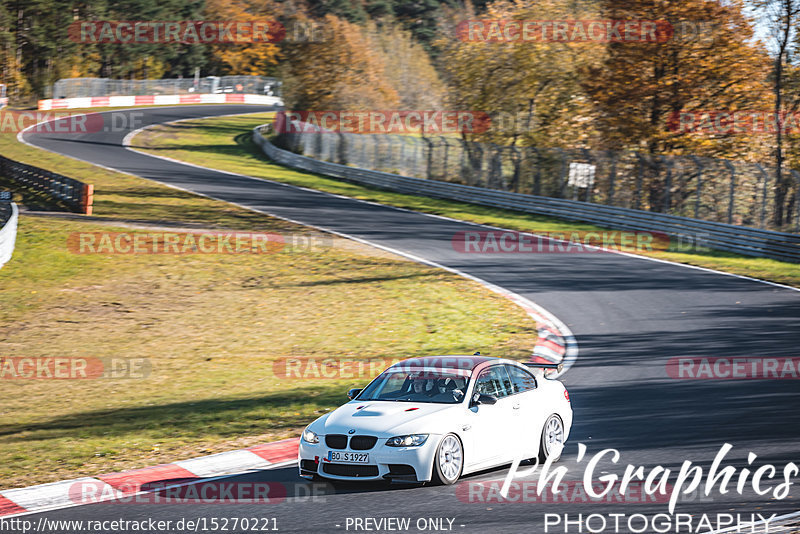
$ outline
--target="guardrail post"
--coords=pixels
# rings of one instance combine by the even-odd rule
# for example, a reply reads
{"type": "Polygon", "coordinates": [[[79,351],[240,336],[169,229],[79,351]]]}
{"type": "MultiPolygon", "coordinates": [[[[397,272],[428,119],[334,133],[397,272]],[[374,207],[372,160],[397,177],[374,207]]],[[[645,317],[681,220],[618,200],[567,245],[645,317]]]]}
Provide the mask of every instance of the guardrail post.
{"type": "Polygon", "coordinates": [[[730,182],[729,201],[728,211],[727,218],[727,223],[732,225],[733,216],[735,191],[736,183],[735,168],[729,160],[723,160],[725,165],[729,170],[731,174],[730,182]]]}

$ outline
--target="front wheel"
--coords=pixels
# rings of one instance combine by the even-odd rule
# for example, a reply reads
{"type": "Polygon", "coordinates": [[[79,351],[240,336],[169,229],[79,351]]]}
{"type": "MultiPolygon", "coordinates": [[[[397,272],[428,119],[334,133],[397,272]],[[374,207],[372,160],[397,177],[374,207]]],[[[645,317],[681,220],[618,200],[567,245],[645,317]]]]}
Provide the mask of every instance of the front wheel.
{"type": "MultiPolygon", "coordinates": [[[[561,419],[557,414],[553,414],[548,417],[543,428],[538,458],[540,463],[544,463],[550,454],[554,454],[557,445],[564,445],[564,427],[561,419]]],[[[554,462],[560,460],[560,450],[557,455],[553,460],[554,462]]]]}
{"type": "Polygon", "coordinates": [[[460,476],[463,469],[463,450],[462,445],[458,437],[453,434],[447,434],[440,443],[437,449],[434,459],[433,473],[435,480],[444,485],[450,485],[456,482],[460,476]]]}

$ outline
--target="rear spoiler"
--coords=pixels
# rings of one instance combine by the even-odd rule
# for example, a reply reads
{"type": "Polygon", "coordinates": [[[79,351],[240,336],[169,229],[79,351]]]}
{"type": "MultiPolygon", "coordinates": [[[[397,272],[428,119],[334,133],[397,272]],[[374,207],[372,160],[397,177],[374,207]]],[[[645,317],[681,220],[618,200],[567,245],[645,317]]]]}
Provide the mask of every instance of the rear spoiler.
{"type": "Polygon", "coordinates": [[[563,363],[557,363],[559,364],[551,363],[547,363],[525,362],[521,362],[526,366],[536,368],[548,369],[552,369],[557,370],[558,373],[562,372],[563,368],[563,363]]]}

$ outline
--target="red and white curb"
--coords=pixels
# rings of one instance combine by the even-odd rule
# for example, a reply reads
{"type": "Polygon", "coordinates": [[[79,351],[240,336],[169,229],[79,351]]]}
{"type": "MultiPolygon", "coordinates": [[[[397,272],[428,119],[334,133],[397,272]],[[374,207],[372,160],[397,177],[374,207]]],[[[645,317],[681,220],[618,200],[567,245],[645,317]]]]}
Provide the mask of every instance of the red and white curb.
{"type": "Polygon", "coordinates": [[[220,453],[136,470],[68,480],[23,488],[0,491],[0,518],[60,509],[87,504],[76,496],[75,488],[83,485],[93,487],[101,497],[90,502],[104,502],[134,495],[205,482],[214,479],[229,477],[257,470],[272,469],[292,464],[297,461],[299,438],[293,438],[238,450],[220,453]]]}
{"type": "Polygon", "coordinates": [[[253,94],[228,94],[197,94],[175,95],[158,95],[86,97],[38,100],[38,110],[68,109],[100,107],[127,107],[145,105],[164,106],[186,104],[214,104],[227,103],[273,105],[283,105],[282,98],[273,96],[253,94]]]}

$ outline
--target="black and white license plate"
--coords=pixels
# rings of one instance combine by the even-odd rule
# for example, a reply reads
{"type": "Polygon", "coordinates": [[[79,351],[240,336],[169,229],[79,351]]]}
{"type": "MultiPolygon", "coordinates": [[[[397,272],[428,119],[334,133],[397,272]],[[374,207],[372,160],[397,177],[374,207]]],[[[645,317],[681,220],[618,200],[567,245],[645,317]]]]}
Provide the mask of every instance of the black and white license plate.
{"type": "Polygon", "coordinates": [[[369,453],[360,453],[336,451],[329,451],[326,459],[330,462],[364,464],[369,463],[369,453]]]}

